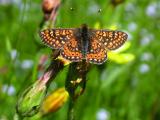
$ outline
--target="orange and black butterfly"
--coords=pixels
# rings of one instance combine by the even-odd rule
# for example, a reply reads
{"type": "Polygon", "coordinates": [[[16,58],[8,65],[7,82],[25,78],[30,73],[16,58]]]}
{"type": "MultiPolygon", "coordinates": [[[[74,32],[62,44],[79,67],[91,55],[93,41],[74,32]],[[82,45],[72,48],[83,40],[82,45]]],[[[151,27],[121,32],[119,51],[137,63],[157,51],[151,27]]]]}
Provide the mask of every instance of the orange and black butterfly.
{"type": "Polygon", "coordinates": [[[107,51],[110,50],[114,50],[118,48],[122,45],[124,44],[124,43],[127,39],[128,35],[125,33],[121,31],[117,31],[101,29],[100,30],[92,29],[88,28],[86,25],[82,25],[82,27],[80,28],[68,28],[64,29],[60,28],[56,29],[47,29],[40,32],[40,37],[41,35],[42,40],[45,44],[53,49],[59,49],[62,57],[73,62],[78,62],[84,60],[87,62],[95,64],[100,64],[104,63],[107,59],[107,51]]]}

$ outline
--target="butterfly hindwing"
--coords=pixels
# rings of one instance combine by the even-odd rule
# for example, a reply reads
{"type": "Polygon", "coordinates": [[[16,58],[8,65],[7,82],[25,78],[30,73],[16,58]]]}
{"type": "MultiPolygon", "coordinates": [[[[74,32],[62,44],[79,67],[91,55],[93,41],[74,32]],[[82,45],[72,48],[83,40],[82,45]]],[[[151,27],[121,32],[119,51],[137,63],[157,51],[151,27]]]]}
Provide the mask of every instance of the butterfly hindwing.
{"type": "Polygon", "coordinates": [[[61,49],[61,53],[62,57],[73,62],[77,62],[82,61],[83,57],[82,53],[81,52],[81,45],[77,38],[75,37],[71,39],[64,45],[62,51],[61,49]]]}
{"type": "Polygon", "coordinates": [[[90,44],[88,48],[88,51],[86,57],[86,61],[92,63],[96,64],[100,64],[104,63],[107,59],[107,52],[105,48],[104,47],[101,42],[97,42],[97,38],[96,40],[94,35],[91,35],[89,38],[89,44],[90,44]]]}

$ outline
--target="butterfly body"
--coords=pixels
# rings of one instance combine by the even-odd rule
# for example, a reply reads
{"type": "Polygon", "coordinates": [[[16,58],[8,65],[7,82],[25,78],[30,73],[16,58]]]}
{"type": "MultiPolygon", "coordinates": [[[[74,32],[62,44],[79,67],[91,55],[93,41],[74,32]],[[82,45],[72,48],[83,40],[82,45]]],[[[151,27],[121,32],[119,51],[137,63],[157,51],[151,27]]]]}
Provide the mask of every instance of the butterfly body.
{"type": "Polygon", "coordinates": [[[97,30],[88,28],[87,25],[82,25],[82,27],[80,28],[76,28],[56,29],[47,29],[40,32],[40,37],[41,35],[42,40],[45,44],[53,49],[59,49],[62,57],[73,62],[78,62],[83,60],[87,60],[85,61],[88,62],[96,64],[100,64],[104,63],[107,59],[107,50],[113,50],[119,48],[127,39],[127,34],[123,32],[119,31],[106,30],[100,29],[102,30],[97,30]]]}
{"type": "Polygon", "coordinates": [[[82,51],[83,59],[87,58],[86,57],[87,52],[89,47],[89,43],[88,30],[87,26],[85,24],[83,25],[82,26],[80,30],[81,32],[80,31],[81,37],[81,42],[82,46],[81,51],[82,51]]]}

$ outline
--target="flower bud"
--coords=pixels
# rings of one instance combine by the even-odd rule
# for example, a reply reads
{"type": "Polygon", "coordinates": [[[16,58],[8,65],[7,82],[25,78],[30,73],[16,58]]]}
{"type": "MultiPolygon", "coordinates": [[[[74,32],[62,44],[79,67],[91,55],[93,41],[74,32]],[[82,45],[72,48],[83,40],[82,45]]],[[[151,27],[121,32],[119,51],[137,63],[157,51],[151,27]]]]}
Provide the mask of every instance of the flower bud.
{"type": "Polygon", "coordinates": [[[42,5],[42,9],[44,13],[51,13],[54,8],[55,10],[55,7],[59,6],[60,2],[60,0],[43,0],[42,5]]]}
{"type": "Polygon", "coordinates": [[[23,92],[18,100],[16,108],[17,108],[17,113],[21,116],[25,117],[28,116],[32,116],[36,114],[38,111],[39,113],[39,109],[42,102],[46,94],[46,86],[44,82],[42,81],[36,81],[33,85],[28,88],[23,92]]]}
{"type": "Polygon", "coordinates": [[[42,115],[48,114],[48,113],[57,111],[67,100],[69,96],[68,92],[63,88],[59,88],[59,89],[55,91],[46,98],[42,104],[41,111],[42,115]]]}

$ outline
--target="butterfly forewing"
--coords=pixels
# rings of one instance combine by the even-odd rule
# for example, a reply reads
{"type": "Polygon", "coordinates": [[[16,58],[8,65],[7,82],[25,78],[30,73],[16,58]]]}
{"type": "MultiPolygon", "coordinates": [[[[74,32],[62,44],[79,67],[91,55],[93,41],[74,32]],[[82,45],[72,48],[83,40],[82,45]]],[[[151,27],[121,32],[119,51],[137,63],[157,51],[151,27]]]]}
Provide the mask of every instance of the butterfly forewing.
{"type": "Polygon", "coordinates": [[[45,44],[53,49],[61,49],[65,43],[69,40],[74,37],[74,33],[75,29],[48,29],[44,30],[40,32],[40,37],[41,35],[42,40],[45,44]]]}
{"type": "Polygon", "coordinates": [[[124,44],[127,39],[128,35],[126,33],[119,31],[103,30],[91,30],[90,34],[93,35],[94,33],[96,40],[97,38],[97,42],[101,42],[104,46],[106,49],[110,50],[114,50],[118,48],[124,44]]]}

